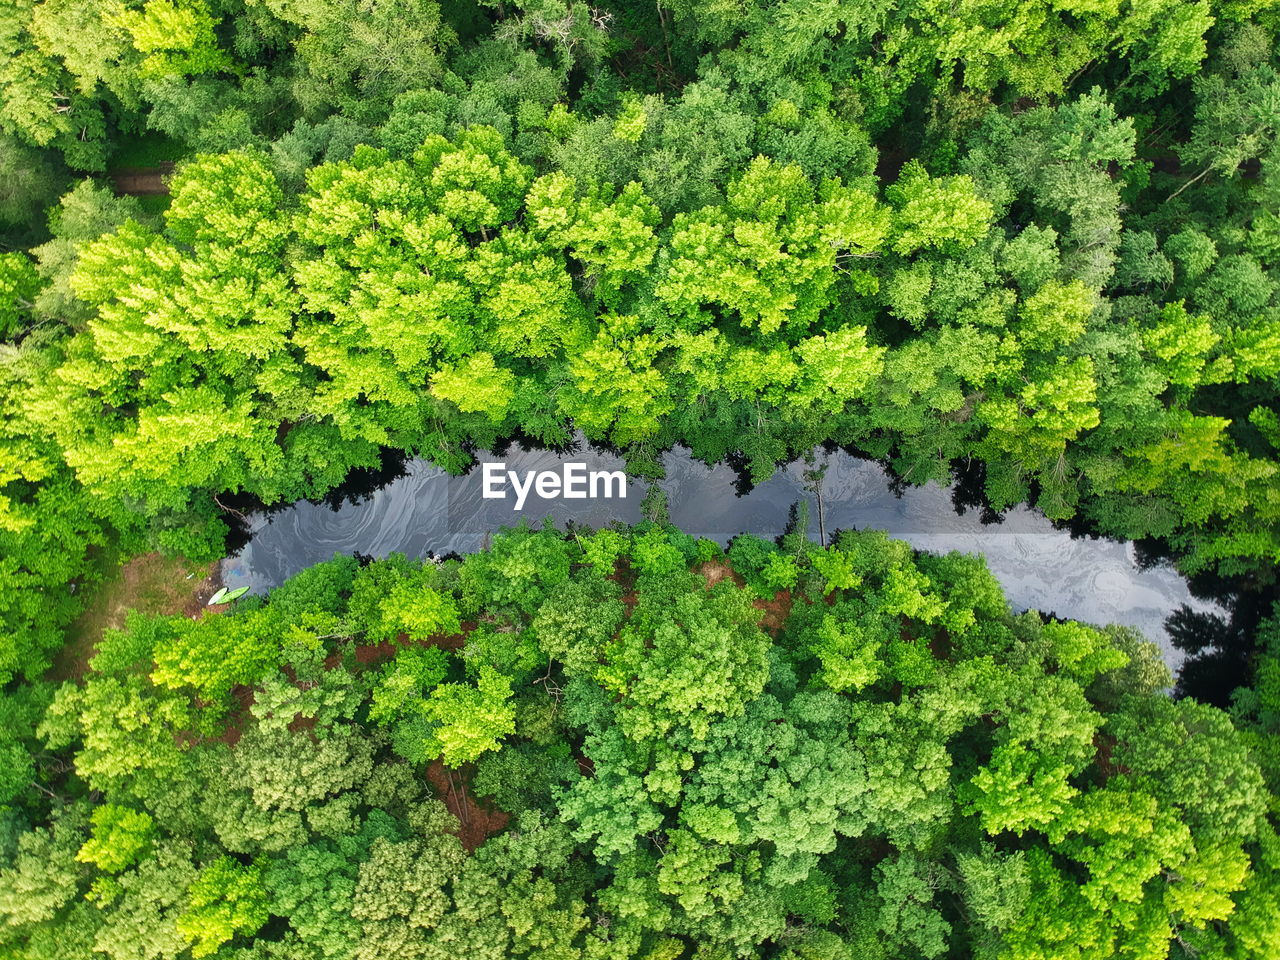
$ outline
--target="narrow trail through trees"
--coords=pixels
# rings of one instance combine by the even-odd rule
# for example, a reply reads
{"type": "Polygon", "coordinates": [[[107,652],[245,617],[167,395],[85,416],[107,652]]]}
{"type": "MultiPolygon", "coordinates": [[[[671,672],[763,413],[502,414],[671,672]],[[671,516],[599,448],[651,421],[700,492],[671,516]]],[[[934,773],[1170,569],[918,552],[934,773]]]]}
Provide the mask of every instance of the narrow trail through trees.
{"type": "Polygon", "coordinates": [[[118,195],[144,196],[149,195],[166,195],[170,192],[168,180],[174,169],[174,162],[166,161],[154,167],[139,168],[135,167],[124,167],[110,170],[107,175],[111,182],[114,192],[118,195]]]}

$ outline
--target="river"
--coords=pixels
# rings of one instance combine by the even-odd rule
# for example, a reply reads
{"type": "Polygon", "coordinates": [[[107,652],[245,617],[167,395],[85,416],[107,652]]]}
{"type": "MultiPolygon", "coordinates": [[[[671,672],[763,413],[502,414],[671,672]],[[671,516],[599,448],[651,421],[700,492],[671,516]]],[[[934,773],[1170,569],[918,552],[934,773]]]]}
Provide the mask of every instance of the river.
{"type": "MultiPolygon", "coordinates": [[[[779,468],[771,478],[746,490],[730,465],[707,466],[679,447],[663,455],[665,478],[657,482],[667,495],[671,520],[684,531],[724,543],[742,531],[770,539],[785,531],[793,505],[803,499],[810,503],[810,536],[819,539],[817,502],[806,471],[826,465],[821,487],[827,540],[838,529],[878,528],[923,550],[982,553],[1016,610],[1032,609],[1095,624],[1117,623],[1135,627],[1160,645],[1165,661],[1176,671],[1184,656],[1170,644],[1163,621],[1181,604],[1200,612],[1222,612],[1218,605],[1192,597],[1185,580],[1170,565],[1140,568],[1133,543],[1073,536],[1025,505],[1010,509],[996,523],[975,509],[956,508],[953,488],[934,484],[896,490],[882,465],[839,451],[816,451],[811,465],[800,460],[779,468]]],[[[400,475],[382,485],[331,504],[302,501],[284,508],[250,514],[242,548],[222,562],[224,583],[262,593],[309,566],[338,554],[360,553],[379,558],[398,551],[412,557],[472,552],[483,547],[493,533],[524,518],[535,524],[550,516],[560,525],[570,519],[595,526],[639,520],[647,481],[630,479],[624,497],[585,499],[543,498],[533,489],[519,512],[509,486],[504,499],[483,498],[483,463],[502,463],[523,478],[525,471],[562,471],[563,463],[584,463],[588,471],[623,470],[621,457],[581,443],[571,452],[526,448],[513,442],[500,455],[479,450],[476,465],[464,476],[453,476],[423,460],[407,461],[400,475]]]]}

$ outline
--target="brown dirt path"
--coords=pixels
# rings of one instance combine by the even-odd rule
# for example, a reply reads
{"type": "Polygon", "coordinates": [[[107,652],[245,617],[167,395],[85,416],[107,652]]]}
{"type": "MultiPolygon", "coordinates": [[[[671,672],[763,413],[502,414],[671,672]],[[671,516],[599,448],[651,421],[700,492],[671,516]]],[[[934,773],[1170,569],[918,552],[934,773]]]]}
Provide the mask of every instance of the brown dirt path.
{"type": "Polygon", "coordinates": [[[162,162],[158,166],[149,168],[119,168],[109,171],[107,175],[110,180],[117,195],[165,195],[169,193],[168,178],[174,168],[173,162],[162,162]]]}

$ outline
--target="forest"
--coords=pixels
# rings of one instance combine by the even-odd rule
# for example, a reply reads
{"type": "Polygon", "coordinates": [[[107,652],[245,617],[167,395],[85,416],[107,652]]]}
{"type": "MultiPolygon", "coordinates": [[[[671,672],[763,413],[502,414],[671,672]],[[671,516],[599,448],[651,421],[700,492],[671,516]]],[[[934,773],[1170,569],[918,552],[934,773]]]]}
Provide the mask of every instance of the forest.
{"type": "Polygon", "coordinates": [[[1272,960],[1280,954],[1280,160],[1280,5],[1274,0],[667,0],[4,0],[0,24],[0,958],[271,959],[431,957],[1145,960],[1272,960]],[[624,456],[629,473],[655,478],[675,445],[754,481],[824,445],[884,463],[901,485],[962,481],[987,512],[1025,505],[1078,534],[1135,542],[1144,563],[1173,563],[1224,615],[1173,614],[1169,630],[1188,663],[1177,677],[1134,631],[1015,611],[978,558],[927,555],[868,530],[814,545],[803,518],[778,542],[742,535],[722,549],[672,528],[658,506],[634,529],[510,531],[469,557],[334,558],[264,595],[198,611],[129,612],[84,640],[86,618],[140,556],[215,562],[245,510],[325,496],[395,454],[465,472],[478,451],[509,440],[560,449],[579,437],[624,456]]]}
{"type": "Polygon", "coordinates": [[[981,558],[920,554],[876,531],[844,533],[825,550],[796,530],[779,544],[744,535],[725,552],[655,519],[628,530],[513,529],[462,561],[334,558],[223,614],[196,619],[131,615],[125,628],[105,632],[82,683],[65,682],[48,703],[36,735],[62,761],[45,788],[56,807],[46,824],[23,831],[14,810],[1,821],[8,865],[0,871],[0,941],[27,957],[414,958],[727,958],[763,956],[802,960],[878,957],[1165,957],[1174,941],[1190,956],[1274,956],[1280,889],[1280,847],[1253,738],[1216,707],[1164,695],[1170,678],[1153,645],[1134,632],[1013,614],[981,558]]]}

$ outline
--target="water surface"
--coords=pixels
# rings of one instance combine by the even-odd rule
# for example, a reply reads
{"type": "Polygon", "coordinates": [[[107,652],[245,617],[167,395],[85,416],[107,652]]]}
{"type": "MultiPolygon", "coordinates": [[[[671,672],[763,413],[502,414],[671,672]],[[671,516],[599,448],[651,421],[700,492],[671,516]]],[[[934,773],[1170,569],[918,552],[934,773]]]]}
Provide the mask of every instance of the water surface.
{"type": "MultiPolygon", "coordinates": [[[[1133,543],[1073,536],[1025,505],[1004,512],[1002,522],[985,522],[980,510],[957,511],[953,488],[935,484],[896,490],[882,465],[838,451],[815,451],[813,463],[795,462],[779,468],[772,477],[740,495],[741,478],[727,463],[710,467],[692,458],[686,449],[677,448],[663,455],[666,478],[658,482],[668,498],[671,520],[684,531],[724,542],[744,531],[769,539],[785,531],[793,506],[803,499],[810,504],[810,537],[819,539],[817,499],[806,471],[826,465],[821,487],[826,540],[838,529],[878,528],[923,550],[982,553],[1016,610],[1034,609],[1095,624],[1117,623],[1135,627],[1159,644],[1167,662],[1176,670],[1183,657],[1170,643],[1163,622],[1180,604],[1201,612],[1220,612],[1218,605],[1192,597],[1185,580],[1170,565],[1140,569],[1133,543]]],[[[380,558],[397,551],[412,557],[472,552],[485,546],[492,534],[525,518],[535,524],[550,516],[561,527],[568,519],[594,526],[639,520],[647,481],[630,480],[625,499],[542,498],[532,489],[522,511],[515,511],[515,495],[508,490],[506,499],[483,499],[483,463],[504,462],[508,471],[561,470],[564,462],[585,463],[588,470],[623,470],[621,457],[581,444],[571,453],[526,448],[513,443],[500,456],[484,450],[477,453],[477,465],[464,476],[454,477],[423,460],[408,461],[402,475],[360,497],[333,505],[302,501],[284,509],[250,515],[247,545],[222,562],[226,584],[263,592],[313,564],[340,554],[360,553],[380,558]]]]}

